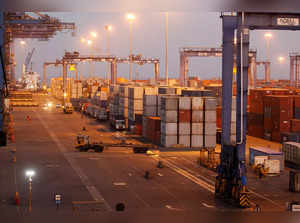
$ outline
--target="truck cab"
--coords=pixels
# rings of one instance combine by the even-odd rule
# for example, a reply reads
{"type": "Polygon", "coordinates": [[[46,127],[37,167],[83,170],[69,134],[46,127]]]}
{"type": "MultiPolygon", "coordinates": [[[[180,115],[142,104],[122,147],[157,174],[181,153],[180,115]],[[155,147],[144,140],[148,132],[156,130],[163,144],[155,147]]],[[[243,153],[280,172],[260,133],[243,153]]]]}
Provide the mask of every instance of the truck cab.
{"type": "Polygon", "coordinates": [[[64,107],[63,108],[64,113],[67,114],[72,114],[74,109],[73,108],[72,104],[70,103],[66,103],[64,107]]]}

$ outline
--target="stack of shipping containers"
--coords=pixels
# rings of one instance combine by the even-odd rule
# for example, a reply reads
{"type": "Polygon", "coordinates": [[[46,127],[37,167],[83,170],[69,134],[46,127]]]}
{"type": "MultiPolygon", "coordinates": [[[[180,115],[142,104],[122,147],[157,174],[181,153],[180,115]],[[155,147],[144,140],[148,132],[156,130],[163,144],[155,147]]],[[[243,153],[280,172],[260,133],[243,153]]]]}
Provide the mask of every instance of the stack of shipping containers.
{"type": "Polygon", "coordinates": [[[165,147],[169,147],[178,144],[177,139],[177,133],[178,135],[177,126],[177,121],[178,111],[177,113],[178,107],[178,97],[174,96],[162,96],[161,99],[161,113],[160,111],[161,119],[161,144],[165,147]]]}
{"type": "Polygon", "coordinates": [[[216,98],[210,97],[205,97],[204,100],[204,147],[208,149],[211,148],[215,148],[216,144],[216,98]]]}
{"type": "Polygon", "coordinates": [[[191,97],[179,97],[179,101],[178,120],[178,144],[182,145],[185,147],[190,147],[191,145],[191,136],[190,138],[191,132],[191,97]]]}
{"type": "Polygon", "coordinates": [[[191,147],[194,148],[202,148],[203,146],[204,137],[203,135],[204,131],[203,126],[204,116],[203,112],[204,104],[204,99],[201,97],[192,97],[191,100],[192,109],[191,118],[191,147]]]}
{"type": "Polygon", "coordinates": [[[120,104],[121,112],[119,113],[123,114],[123,115],[125,119],[125,127],[128,128],[128,104],[129,98],[128,100],[129,92],[129,87],[127,86],[120,86],[120,104]]]}
{"type": "Polygon", "coordinates": [[[143,113],[143,102],[144,88],[142,87],[129,87],[129,92],[128,111],[128,121],[129,129],[130,127],[135,125],[135,115],[137,114],[142,115],[143,113]]]}

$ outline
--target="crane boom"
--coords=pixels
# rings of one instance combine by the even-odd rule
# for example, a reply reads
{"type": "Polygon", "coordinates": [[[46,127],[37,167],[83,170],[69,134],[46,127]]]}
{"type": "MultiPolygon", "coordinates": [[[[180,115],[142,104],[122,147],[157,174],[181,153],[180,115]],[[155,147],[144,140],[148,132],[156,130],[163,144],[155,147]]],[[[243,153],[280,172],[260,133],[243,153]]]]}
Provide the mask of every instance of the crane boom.
{"type": "Polygon", "coordinates": [[[35,48],[33,48],[27,55],[25,61],[25,73],[27,73],[29,69],[29,65],[31,61],[33,54],[35,50],[35,48]]]}

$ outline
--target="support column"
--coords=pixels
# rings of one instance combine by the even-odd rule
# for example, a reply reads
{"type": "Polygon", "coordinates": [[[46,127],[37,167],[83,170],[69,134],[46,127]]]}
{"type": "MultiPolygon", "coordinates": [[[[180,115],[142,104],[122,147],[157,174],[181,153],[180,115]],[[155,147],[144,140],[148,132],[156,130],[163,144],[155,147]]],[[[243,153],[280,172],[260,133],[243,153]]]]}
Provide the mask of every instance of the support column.
{"type": "Polygon", "coordinates": [[[111,64],[111,84],[116,84],[117,80],[117,63],[116,61],[112,61],[111,64]]]}
{"type": "Polygon", "coordinates": [[[270,77],[270,66],[271,62],[267,61],[265,63],[265,80],[266,82],[270,82],[271,78],[270,77]]]}
{"type": "Polygon", "coordinates": [[[65,62],[63,62],[63,105],[65,106],[67,95],[66,96],[67,92],[66,88],[67,86],[67,63],[65,62]]]}
{"type": "Polygon", "coordinates": [[[155,63],[154,65],[155,79],[155,83],[157,84],[160,78],[160,63],[155,63]]]}
{"type": "Polygon", "coordinates": [[[237,57],[237,103],[237,111],[236,116],[237,124],[236,129],[237,135],[237,152],[239,164],[239,175],[242,179],[246,177],[245,154],[246,137],[247,123],[247,104],[248,82],[248,73],[247,75],[248,67],[249,40],[249,31],[248,27],[244,27],[242,23],[242,13],[239,16],[240,21],[239,26],[237,32],[238,42],[237,46],[238,50],[237,57]]]}
{"type": "Polygon", "coordinates": [[[295,83],[295,75],[294,77],[295,70],[295,66],[294,68],[295,64],[295,58],[294,56],[290,56],[290,86],[295,86],[294,81],[295,83]]]}
{"type": "MultiPolygon", "coordinates": [[[[3,71],[3,67],[5,70],[5,57],[4,59],[5,53],[4,46],[5,42],[4,40],[5,36],[4,23],[4,13],[2,12],[0,12],[0,47],[2,58],[2,60],[0,60],[0,93],[1,91],[0,100],[0,111],[4,111],[3,110],[4,103],[3,105],[4,97],[4,82],[5,76],[4,78],[5,73],[3,71]]],[[[3,131],[3,114],[4,113],[0,112],[0,131],[3,131]]]]}
{"type": "MultiPolygon", "coordinates": [[[[231,139],[230,135],[231,129],[231,122],[232,100],[232,84],[233,74],[234,52],[234,30],[236,26],[236,17],[228,16],[222,16],[223,26],[223,40],[222,73],[222,145],[226,145],[231,146],[231,139]]],[[[222,153],[226,152],[222,146],[222,153]]]]}
{"type": "Polygon", "coordinates": [[[47,66],[44,62],[43,67],[43,87],[46,86],[46,66],[47,66]]]}
{"type": "Polygon", "coordinates": [[[299,62],[297,57],[296,55],[296,60],[295,64],[296,64],[295,79],[295,86],[298,87],[299,75],[299,62]]]}
{"type": "Polygon", "coordinates": [[[185,63],[184,65],[185,59],[185,55],[184,57],[183,52],[180,52],[180,78],[179,76],[180,82],[180,86],[184,87],[182,86],[184,86],[185,78],[185,63]]]}
{"type": "Polygon", "coordinates": [[[184,61],[184,86],[187,87],[188,87],[188,75],[189,69],[188,71],[188,66],[189,60],[188,62],[188,57],[185,56],[184,61]]]}

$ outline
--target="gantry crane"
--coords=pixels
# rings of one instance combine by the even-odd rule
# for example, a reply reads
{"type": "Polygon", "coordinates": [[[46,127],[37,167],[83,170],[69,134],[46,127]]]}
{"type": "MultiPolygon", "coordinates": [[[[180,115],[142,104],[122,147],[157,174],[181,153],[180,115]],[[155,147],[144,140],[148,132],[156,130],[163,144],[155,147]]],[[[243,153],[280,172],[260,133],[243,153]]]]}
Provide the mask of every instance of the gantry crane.
{"type": "Polygon", "coordinates": [[[35,50],[35,48],[33,48],[27,55],[25,59],[25,64],[24,62],[25,68],[25,73],[29,72],[29,66],[31,62],[32,57],[35,50]]]}
{"type": "Polygon", "coordinates": [[[216,181],[215,193],[217,197],[235,200],[240,207],[249,207],[250,204],[247,186],[246,163],[246,141],[247,119],[247,104],[248,82],[248,72],[249,62],[248,58],[249,48],[249,40],[250,30],[260,29],[285,30],[300,30],[300,13],[274,13],[252,12],[239,12],[235,13],[221,13],[222,22],[223,36],[222,40],[223,44],[222,67],[222,127],[221,164],[217,167],[218,173],[216,181]],[[237,67],[236,81],[237,85],[236,108],[236,143],[231,143],[232,93],[232,86],[234,59],[234,52],[238,52],[236,61],[237,67]],[[238,40],[236,45],[233,43],[235,38],[238,40]]]}
{"type": "Polygon", "coordinates": [[[3,15],[5,29],[4,36],[4,46],[5,64],[5,68],[7,79],[11,82],[15,82],[14,65],[14,53],[12,48],[13,42],[15,38],[36,38],[43,41],[46,41],[57,33],[57,31],[68,30],[75,30],[75,23],[65,23],[60,21],[59,19],[48,16],[48,15],[37,12],[34,13],[37,17],[28,14],[23,12],[19,13],[8,13],[8,12],[3,15]]]}

